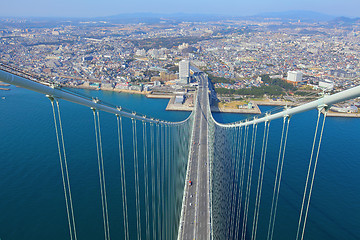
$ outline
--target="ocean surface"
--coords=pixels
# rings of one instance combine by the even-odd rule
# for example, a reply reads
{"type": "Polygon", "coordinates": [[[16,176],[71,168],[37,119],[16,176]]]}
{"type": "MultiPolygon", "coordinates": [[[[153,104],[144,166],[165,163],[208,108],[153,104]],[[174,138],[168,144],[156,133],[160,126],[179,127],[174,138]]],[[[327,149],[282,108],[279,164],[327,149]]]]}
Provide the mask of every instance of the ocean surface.
{"type": "MultiPolygon", "coordinates": [[[[57,147],[50,102],[44,95],[11,86],[11,91],[0,91],[0,240],[47,239],[69,239],[68,229],[57,147]]],[[[305,239],[360,239],[360,119],[328,117],[326,121],[326,125],[318,164],[305,235],[305,239]]],[[[72,190],[78,239],[103,239],[102,218],[97,167],[97,160],[92,111],[86,107],[67,102],[60,101],[71,186],[72,190]]],[[[311,111],[291,117],[290,127],[279,200],[278,213],[275,226],[274,239],[295,239],[297,224],[315,127],[317,112],[311,111]]],[[[109,113],[101,113],[105,166],[109,204],[110,230],[112,239],[123,239],[122,225],[121,191],[118,159],[116,118],[109,113]]],[[[104,101],[119,105],[150,116],[171,121],[182,121],[190,115],[186,112],[165,112],[168,99],[148,99],[144,96],[101,91],[78,90],[85,94],[98,97],[104,101]]],[[[273,188],[273,176],[275,171],[280,137],[281,121],[271,122],[268,152],[262,201],[260,210],[258,239],[262,239],[266,236],[268,218],[273,188]]],[[[217,121],[226,123],[240,120],[250,116],[238,114],[221,114],[217,113],[213,115],[217,121]]],[[[129,220],[134,223],[135,211],[135,199],[129,199],[129,220]]],[[[134,177],[133,172],[129,171],[127,175],[129,197],[134,195],[134,189],[130,187],[134,177]]],[[[124,165],[133,165],[131,155],[124,165]]],[[[125,137],[130,137],[131,129],[125,129],[125,137]]],[[[130,231],[136,231],[136,225],[130,225],[130,231]]],[[[258,181],[255,165],[254,182],[258,181]]],[[[262,107],[263,111],[272,107],[262,107]]],[[[137,235],[131,234],[133,240],[137,235]]],[[[254,209],[251,203],[249,209],[254,209]]],[[[255,198],[252,192],[251,199],[255,198]]]]}

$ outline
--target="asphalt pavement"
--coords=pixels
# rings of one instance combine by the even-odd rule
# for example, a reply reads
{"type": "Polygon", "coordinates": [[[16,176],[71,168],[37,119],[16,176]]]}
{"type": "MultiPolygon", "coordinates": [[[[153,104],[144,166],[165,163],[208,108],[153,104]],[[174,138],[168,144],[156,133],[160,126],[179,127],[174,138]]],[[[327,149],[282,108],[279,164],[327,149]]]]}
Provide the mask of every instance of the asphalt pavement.
{"type": "Polygon", "coordinates": [[[208,106],[208,100],[207,77],[203,76],[199,76],[200,82],[198,90],[198,97],[196,107],[196,112],[193,131],[193,136],[189,161],[185,191],[185,198],[184,202],[181,228],[179,230],[179,239],[189,240],[200,239],[210,239],[210,222],[209,199],[209,165],[207,152],[208,148],[207,135],[208,137],[208,125],[207,120],[208,106]],[[191,186],[189,183],[191,180],[191,186]]]}

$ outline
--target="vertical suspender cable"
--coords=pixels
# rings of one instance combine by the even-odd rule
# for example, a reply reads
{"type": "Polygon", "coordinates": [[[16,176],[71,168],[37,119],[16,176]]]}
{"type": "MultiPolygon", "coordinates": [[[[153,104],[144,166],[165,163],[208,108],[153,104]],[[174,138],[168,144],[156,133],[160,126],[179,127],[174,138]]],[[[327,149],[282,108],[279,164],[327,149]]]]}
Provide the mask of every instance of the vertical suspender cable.
{"type": "Polygon", "coordinates": [[[124,230],[125,240],[129,240],[128,224],[127,203],[126,183],[124,159],[124,154],[123,137],[122,118],[118,115],[116,115],[117,117],[118,138],[119,149],[120,167],[120,175],[121,183],[122,195],[123,215],[124,221],[123,219],[124,225],[124,230]]]}
{"type": "Polygon", "coordinates": [[[171,137],[170,130],[170,125],[167,125],[167,139],[166,137],[167,143],[167,160],[166,160],[168,164],[167,169],[167,174],[168,178],[167,183],[167,194],[168,204],[167,208],[168,214],[168,221],[167,219],[168,225],[168,239],[172,239],[171,234],[171,210],[171,198],[172,200],[171,191],[171,182],[173,177],[176,177],[171,175],[171,151],[170,147],[171,142],[170,141],[171,137]]]}
{"type": "MultiPolygon", "coordinates": [[[[236,225],[239,218],[239,223],[240,221],[240,216],[236,217],[237,213],[237,208],[239,207],[236,203],[239,202],[239,192],[240,180],[239,176],[241,171],[240,167],[241,167],[242,152],[243,146],[245,143],[246,139],[244,139],[245,129],[244,127],[240,127],[240,133],[238,150],[237,157],[236,156],[237,160],[238,163],[236,167],[236,185],[234,190],[236,193],[235,203],[234,214],[234,223],[233,227],[232,232],[238,234],[236,229],[236,225]]],[[[235,235],[236,239],[238,235],[235,235]]],[[[244,167],[242,168],[245,168],[245,164],[244,167]]]]}
{"type": "Polygon", "coordinates": [[[171,178],[171,194],[170,192],[171,200],[171,204],[170,206],[172,215],[171,213],[171,239],[174,239],[175,237],[175,233],[176,219],[175,221],[176,215],[176,197],[175,182],[178,177],[178,176],[174,171],[176,164],[175,149],[174,145],[175,145],[174,135],[174,131],[175,131],[174,127],[172,125],[170,133],[171,135],[171,176],[175,176],[171,178]]]}
{"type": "Polygon", "coordinates": [[[137,139],[137,127],[136,120],[132,118],[133,143],[134,162],[135,184],[136,206],[137,224],[137,236],[139,240],[141,240],[141,213],[140,204],[139,187],[139,183],[138,164],[138,158],[137,139]]]}
{"type": "Polygon", "coordinates": [[[231,191],[231,196],[229,200],[230,202],[230,211],[228,225],[228,239],[232,239],[232,228],[234,217],[233,219],[233,214],[234,208],[236,204],[234,198],[236,197],[235,188],[236,171],[237,159],[236,160],[238,145],[238,140],[237,127],[235,127],[230,129],[233,133],[235,130],[235,134],[231,134],[234,136],[233,137],[231,144],[233,147],[234,145],[233,150],[231,157],[232,157],[233,166],[232,167],[230,187],[231,191]]]}
{"type": "Polygon", "coordinates": [[[153,232],[153,239],[155,240],[156,238],[156,201],[155,182],[155,153],[154,134],[154,129],[155,127],[153,123],[151,123],[150,126],[150,132],[151,150],[151,171],[152,181],[151,185],[152,189],[152,206],[153,232]]]}
{"type": "Polygon", "coordinates": [[[159,128],[160,126],[160,143],[159,147],[160,151],[160,180],[161,184],[160,187],[160,192],[161,196],[160,199],[160,206],[161,226],[161,233],[162,239],[166,239],[166,230],[165,226],[166,222],[165,197],[165,188],[166,182],[165,184],[166,179],[165,164],[165,127],[163,123],[160,123],[159,128]]]}
{"type": "Polygon", "coordinates": [[[248,215],[249,204],[251,191],[252,176],[253,170],[253,166],[255,150],[256,145],[257,129],[257,124],[253,124],[252,142],[250,154],[249,163],[248,173],[247,186],[245,202],[245,209],[243,223],[242,235],[242,239],[245,239],[248,215]]]}
{"type": "Polygon", "coordinates": [[[284,141],[284,145],[282,154],[282,158],[280,167],[279,176],[277,187],[276,201],[274,207],[274,212],[272,225],[271,240],[273,237],[274,229],[276,217],[278,202],[279,195],[281,182],[283,169],[284,160],[286,148],[288,135],[289,125],[290,121],[290,117],[287,117],[287,121],[286,132],[284,141]]]}
{"type": "Polygon", "coordinates": [[[160,127],[159,123],[156,125],[157,129],[157,133],[156,137],[157,141],[157,147],[156,145],[157,151],[157,166],[156,170],[157,174],[157,184],[156,182],[157,188],[157,219],[158,217],[157,223],[158,231],[158,235],[157,239],[161,240],[162,239],[161,232],[161,199],[160,190],[161,180],[160,175],[161,173],[160,168],[161,170],[161,165],[160,144],[160,127]]]}
{"type": "Polygon", "coordinates": [[[173,161],[172,174],[176,176],[177,177],[173,179],[172,185],[173,203],[173,230],[174,234],[173,236],[175,240],[178,235],[178,232],[180,224],[180,219],[181,217],[177,214],[180,213],[181,215],[181,209],[179,213],[178,211],[177,204],[178,196],[177,183],[181,178],[182,174],[175,171],[182,167],[181,166],[181,161],[178,154],[178,143],[179,145],[178,138],[178,126],[174,126],[173,129],[172,137],[173,143],[173,161]]]}
{"type": "Polygon", "coordinates": [[[161,150],[161,194],[161,205],[162,227],[162,233],[163,239],[166,239],[166,234],[165,236],[166,231],[165,226],[165,191],[164,193],[165,187],[165,143],[165,139],[164,134],[165,136],[165,126],[162,124],[160,125],[161,129],[161,146],[160,144],[161,150]]]}
{"type": "Polygon", "coordinates": [[[101,159],[102,171],[102,179],[104,194],[105,211],[106,215],[107,233],[108,239],[110,240],[109,224],[108,215],[107,196],[106,185],[105,178],[103,153],[102,142],[102,137],[100,124],[99,111],[97,111],[97,120],[99,135],[98,134],[99,142],[99,146],[101,159]]]}
{"type": "Polygon", "coordinates": [[[167,225],[168,237],[167,239],[171,239],[171,235],[170,231],[171,227],[170,216],[171,218],[170,203],[170,199],[171,199],[170,195],[170,191],[171,179],[173,176],[170,175],[170,166],[171,162],[170,155],[170,134],[169,129],[170,131],[170,126],[168,125],[166,125],[167,131],[167,136],[165,139],[167,142],[167,154],[166,160],[167,166],[166,171],[167,169],[167,188],[166,192],[167,196],[167,217],[168,217],[167,221],[167,225]]]}
{"type": "Polygon", "coordinates": [[[145,206],[146,226],[146,239],[150,239],[150,235],[149,218],[149,207],[148,188],[148,155],[147,136],[147,129],[146,125],[147,125],[145,121],[143,121],[143,141],[144,165],[144,176],[145,202],[145,206]]]}
{"type": "Polygon", "coordinates": [[[56,100],[58,110],[59,126],[61,134],[61,138],[62,144],[61,144],[60,145],[60,140],[57,121],[55,112],[54,99],[55,98],[49,97],[52,106],[54,122],[55,129],[58,149],[59,155],[60,165],[64,192],[67,215],[69,229],[70,239],[72,240],[73,238],[76,240],[77,238],[75,223],[72,203],[71,192],[69,178],[68,174],[65,147],[62,129],[61,119],[58,100],[57,102],[56,100]],[[63,161],[63,156],[64,154],[64,163],[66,171],[66,173],[64,173],[63,161]],[[70,201],[70,206],[71,210],[69,210],[69,203],[70,201]],[[62,147],[63,153],[61,151],[61,145],[63,146],[62,147]],[[71,213],[71,220],[70,217],[70,211],[71,213]],[[68,197],[68,193],[69,195],[69,200],[68,197]],[[66,174],[66,178],[65,180],[65,176],[66,174]]]}
{"type": "Polygon", "coordinates": [[[320,150],[321,142],[322,140],[324,127],[327,113],[327,110],[325,110],[322,126],[318,144],[316,157],[314,165],[312,177],[311,182],[308,199],[306,209],[304,220],[304,222],[302,232],[301,240],[303,240],[307,219],[309,207],[310,202],[311,198],[314,181],[316,171],[317,167],[318,159],[320,150]]]}
{"type": "Polygon", "coordinates": [[[75,240],[77,239],[76,232],[75,222],[74,215],[72,197],[70,183],[68,169],[67,158],[65,148],[64,138],[63,133],[62,123],[60,111],[59,104],[58,100],[56,100],[58,114],[59,122],[59,127],[61,136],[62,146],[64,157],[64,162],[66,177],[68,186],[68,190],[70,207],[72,218],[73,225],[74,235],[75,240]]]}
{"type": "Polygon", "coordinates": [[[251,239],[255,238],[254,237],[255,220],[256,218],[258,207],[257,209],[258,203],[259,193],[260,181],[262,172],[264,151],[266,135],[267,126],[267,122],[264,123],[264,128],[263,137],[261,154],[259,166],[259,172],[258,176],[257,189],[255,201],[255,205],[254,212],[252,228],[251,239]]]}
{"type": "MultiPolygon", "coordinates": [[[[304,236],[306,225],[308,213],[311,197],[313,186],[316,171],[319,154],[323,133],[327,113],[327,109],[325,109],[322,125],[320,134],[318,142],[317,151],[314,165],[312,175],[310,187],[307,202],[303,225],[302,229],[301,240],[305,237],[304,236]]],[[[319,108],[319,112],[316,129],[314,136],[314,141],[315,143],[316,138],[316,134],[318,127],[321,110],[319,108]]],[[[314,143],[313,145],[310,161],[309,164],[309,170],[312,160],[314,148],[314,143]]],[[[306,184],[306,188],[307,186],[308,182],[309,172],[308,173],[306,184]]],[[[305,198],[306,191],[305,187],[304,196],[305,198]]],[[[301,219],[301,215],[300,214],[299,224],[301,219]]],[[[296,239],[298,239],[298,234],[297,232],[297,236],[296,239]]],[[[304,198],[303,200],[303,204],[304,204],[304,198]]],[[[299,226],[298,228],[298,232],[299,232],[299,226]]],[[[302,207],[303,210],[303,205],[302,207]]]]}
{"type": "Polygon", "coordinates": [[[280,144],[278,158],[276,171],[274,185],[273,192],[271,209],[269,223],[268,229],[267,240],[269,240],[272,226],[273,216],[273,212],[275,200],[276,188],[277,190],[278,175],[280,163],[282,148],[283,144],[284,134],[286,122],[286,118],[283,118],[283,121],[282,130],[280,144]]]}
{"type": "Polygon", "coordinates": [[[235,172],[233,182],[233,190],[232,188],[233,193],[233,197],[232,201],[233,203],[232,205],[231,216],[230,220],[231,219],[229,231],[230,231],[229,236],[230,236],[229,239],[233,239],[233,237],[236,213],[236,204],[237,200],[238,178],[240,162],[239,159],[240,152],[242,141],[241,142],[242,136],[242,127],[239,127],[239,130],[236,129],[238,128],[235,128],[235,132],[236,130],[240,132],[239,133],[237,137],[237,141],[236,145],[237,145],[235,154],[234,159],[235,157],[235,165],[234,170],[235,172]]]}
{"type": "Polygon", "coordinates": [[[176,176],[172,176],[171,173],[172,158],[171,157],[171,138],[170,127],[169,125],[167,126],[168,132],[167,138],[168,144],[167,159],[168,165],[168,169],[167,167],[168,173],[168,179],[167,183],[168,187],[167,193],[168,203],[168,230],[169,234],[168,235],[168,239],[172,239],[172,231],[171,233],[172,225],[172,214],[171,203],[172,195],[170,191],[171,191],[171,185],[172,179],[176,176]]]}
{"type": "Polygon", "coordinates": [[[231,135],[232,137],[230,145],[232,146],[231,153],[231,159],[232,159],[231,163],[232,165],[230,169],[232,170],[230,176],[231,181],[230,181],[229,185],[230,189],[230,195],[229,202],[230,214],[228,214],[228,233],[227,231],[228,236],[226,236],[230,239],[231,239],[230,234],[231,236],[231,223],[233,223],[232,218],[232,211],[235,204],[233,200],[234,200],[235,195],[234,190],[236,169],[235,164],[236,166],[236,151],[238,144],[237,145],[238,138],[237,129],[236,127],[234,128],[229,128],[229,132],[230,130],[232,134],[231,135]]]}
{"type": "Polygon", "coordinates": [[[164,204],[163,209],[164,221],[165,239],[169,239],[168,232],[168,202],[169,196],[167,195],[168,193],[166,192],[169,179],[169,176],[167,175],[167,171],[166,171],[168,163],[167,160],[168,160],[167,157],[167,127],[168,126],[164,125],[164,138],[163,142],[164,154],[163,162],[164,166],[164,180],[163,178],[164,184],[164,191],[163,189],[164,195],[163,193],[164,204]],[[165,200],[166,197],[166,202],[165,200]]]}
{"type": "Polygon", "coordinates": [[[168,205],[169,217],[169,238],[172,239],[172,217],[172,200],[173,196],[171,193],[171,187],[172,179],[176,177],[171,174],[171,168],[173,164],[172,152],[171,143],[172,145],[171,132],[171,127],[169,124],[168,129],[169,132],[168,137],[168,163],[169,161],[168,174],[169,178],[168,185],[169,206],[168,205]]]}
{"type": "Polygon", "coordinates": [[[240,183],[238,197],[238,202],[237,206],[238,206],[237,212],[235,232],[235,239],[238,239],[240,227],[241,211],[242,201],[243,189],[244,181],[245,169],[245,165],[247,149],[248,138],[249,126],[245,126],[244,133],[242,155],[242,159],[240,177],[240,183]]]}
{"type": "Polygon", "coordinates": [[[172,215],[173,213],[172,220],[172,225],[173,239],[175,239],[177,235],[177,228],[176,228],[178,225],[177,220],[177,196],[176,183],[179,178],[180,178],[181,174],[177,174],[176,170],[178,165],[178,158],[176,154],[176,130],[177,126],[173,126],[171,135],[172,139],[172,163],[171,174],[175,176],[172,180],[172,184],[171,189],[172,193],[172,215]]]}
{"type": "Polygon", "coordinates": [[[319,123],[321,114],[321,111],[318,111],[316,126],[315,130],[314,135],[311,153],[309,162],[307,174],[305,187],[302,202],[301,209],[299,217],[297,232],[296,236],[296,240],[298,240],[299,236],[300,230],[303,214],[304,205],[307,193],[308,185],[310,174],[312,163],[313,156],[315,147],[318,130],[319,123]]]}
{"type": "Polygon", "coordinates": [[[262,190],[263,179],[265,167],[267,148],[269,132],[270,122],[266,121],[264,125],[264,131],[262,149],[260,163],[259,173],[258,180],[256,197],[254,215],[253,224],[252,235],[251,239],[254,240],[256,239],[257,227],[258,223],[258,219],[260,207],[261,198],[262,190]]]}
{"type": "Polygon", "coordinates": [[[276,216],[278,199],[279,195],[281,181],[283,166],[284,160],[287,141],[290,118],[289,116],[285,116],[283,122],[282,134],[281,139],[279,153],[277,168],[275,181],[274,185],[274,189],[272,201],[272,205],[269,224],[268,234],[267,239],[269,240],[273,238],[274,229],[276,216]],[[286,130],[284,133],[285,124],[286,126],[286,130]]]}
{"type": "Polygon", "coordinates": [[[107,217],[106,218],[107,211],[104,209],[106,208],[104,195],[105,195],[103,172],[102,167],[103,169],[102,153],[102,145],[99,143],[101,142],[100,133],[98,129],[99,127],[97,115],[97,111],[96,109],[92,109],[93,111],[94,123],[96,142],[97,149],[98,167],[99,174],[100,188],[101,196],[102,210],[103,216],[104,232],[105,240],[109,239],[108,232],[107,217]]]}

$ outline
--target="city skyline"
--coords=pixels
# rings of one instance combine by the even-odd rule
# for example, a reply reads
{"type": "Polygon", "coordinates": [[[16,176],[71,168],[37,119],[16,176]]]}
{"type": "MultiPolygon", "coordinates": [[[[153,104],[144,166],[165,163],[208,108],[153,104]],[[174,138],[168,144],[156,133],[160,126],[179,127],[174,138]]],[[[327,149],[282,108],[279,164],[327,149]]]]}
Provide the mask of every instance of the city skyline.
{"type": "Polygon", "coordinates": [[[99,1],[91,0],[87,1],[81,0],[74,1],[66,0],[60,2],[56,1],[36,0],[30,2],[23,0],[16,0],[6,3],[0,10],[0,17],[100,17],[111,16],[121,14],[146,13],[169,14],[179,13],[192,14],[213,14],[229,16],[250,16],[270,12],[279,12],[299,10],[317,12],[333,16],[360,17],[357,10],[360,6],[360,2],[353,0],[346,0],[342,1],[334,0],[329,1],[321,0],[313,1],[307,0],[296,2],[290,2],[283,0],[278,0],[269,2],[264,0],[259,0],[248,2],[243,1],[227,0],[220,2],[212,0],[210,1],[200,0],[195,2],[187,0],[182,1],[181,4],[177,2],[170,2],[163,0],[150,1],[139,0],[128,2],[122,2],[111,0],[99,1]]]}

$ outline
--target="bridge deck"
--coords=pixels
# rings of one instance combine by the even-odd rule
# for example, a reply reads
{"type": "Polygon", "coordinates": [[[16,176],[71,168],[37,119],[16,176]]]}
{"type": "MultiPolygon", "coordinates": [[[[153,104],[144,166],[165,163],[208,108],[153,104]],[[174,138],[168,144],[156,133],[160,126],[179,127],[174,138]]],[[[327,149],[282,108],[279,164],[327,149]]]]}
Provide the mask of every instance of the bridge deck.
{"type": "Polygon", "coordinates": [[[206,78],[200,78],[200,86],[198,92],[198,100],[196,106],[196,112],[194,124],[193,140],[191,148],[190,160],[188,165],[187,180],[192,182],[192,185],[187,184],[185,191],[185,200],[184,202],[181,228],[179,231],[179,239],[189,240],[198,239],[210,239],[210,222],[209,199],[209,172],[208,153],[207,155],[208,147],[207,136],[208,131],[207,114],[208,109],[207,102],[208,93],[205,80],[206,78]]]}

